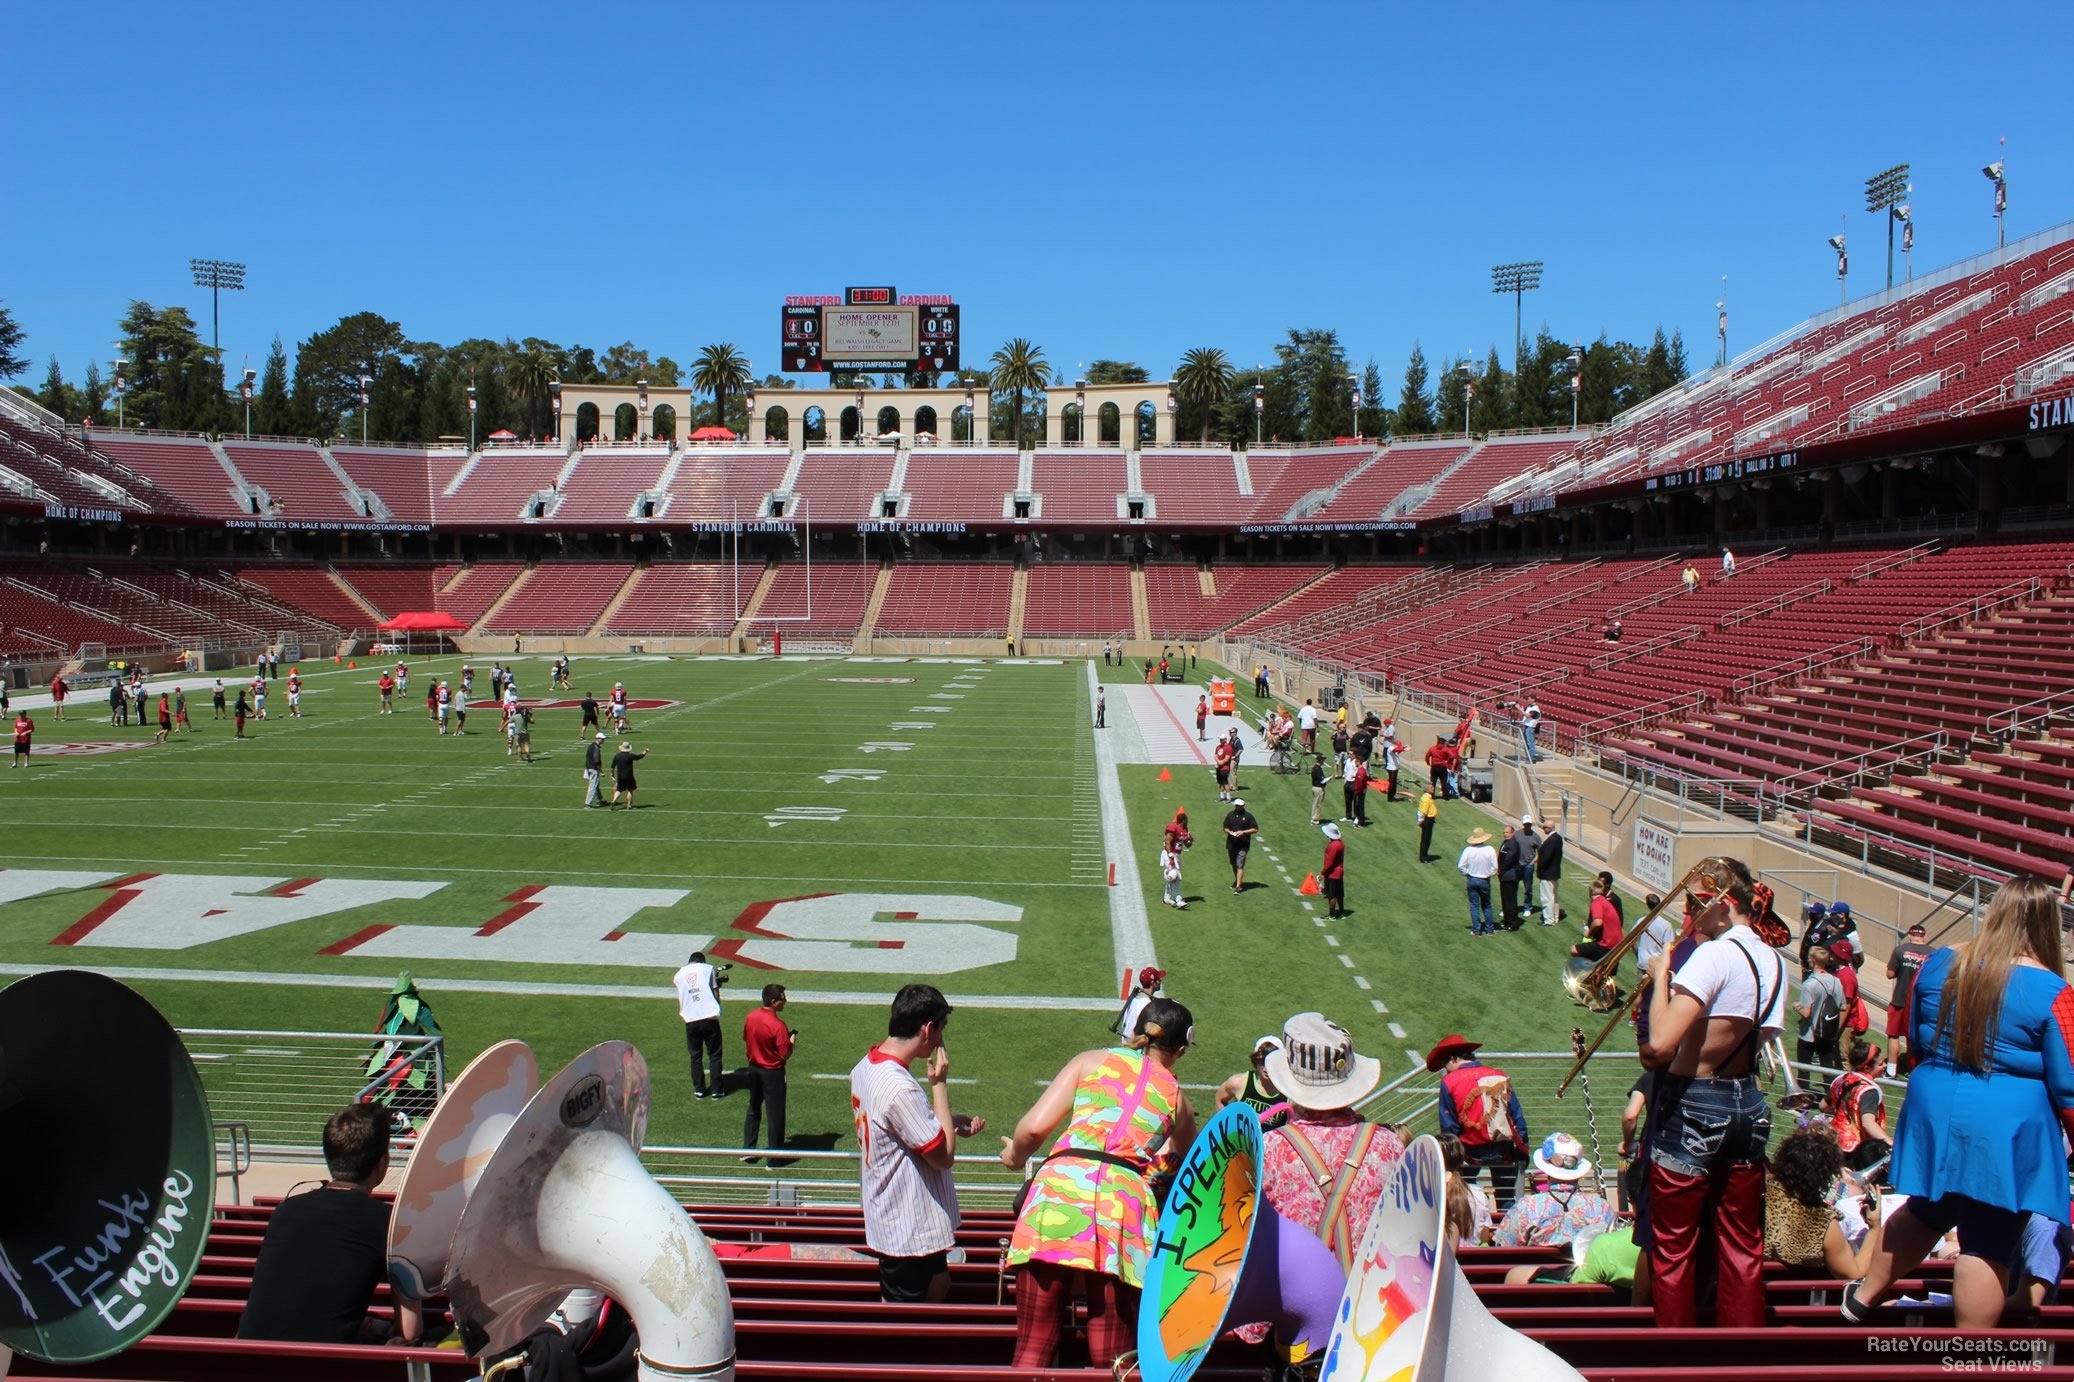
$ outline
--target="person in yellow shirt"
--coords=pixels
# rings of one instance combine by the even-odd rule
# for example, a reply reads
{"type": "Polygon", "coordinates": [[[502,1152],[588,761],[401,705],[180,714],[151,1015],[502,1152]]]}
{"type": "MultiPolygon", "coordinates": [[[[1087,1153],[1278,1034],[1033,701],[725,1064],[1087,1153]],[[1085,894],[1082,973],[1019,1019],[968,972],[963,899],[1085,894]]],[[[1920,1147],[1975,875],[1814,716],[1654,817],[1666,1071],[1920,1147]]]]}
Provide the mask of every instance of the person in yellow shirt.
{"type": "Polygon", "coordinates": [[[1419,832],[1419,863],[1432,862],[1435,857],[1429,851],[1438,813],[1437,806],[1430,782],[1420,796],[1417,807],[1417,816],[1419,832]]]}

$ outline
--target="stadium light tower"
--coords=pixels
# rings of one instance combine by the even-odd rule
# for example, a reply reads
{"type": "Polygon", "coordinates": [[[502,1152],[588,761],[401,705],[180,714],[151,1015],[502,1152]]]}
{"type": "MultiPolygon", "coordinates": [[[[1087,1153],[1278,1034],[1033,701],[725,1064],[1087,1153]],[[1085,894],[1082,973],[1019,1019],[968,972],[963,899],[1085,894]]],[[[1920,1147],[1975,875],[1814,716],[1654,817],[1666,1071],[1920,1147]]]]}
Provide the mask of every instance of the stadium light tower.
{"type": "Polygon", "coordinates": [[[1837,254],[1837,273],[1840,291],[1840,308],[1847,300],[1845,284],[1848,268],[1848,258],[1846,246],[1847,237],[1845,233],[1840,233],[1828,238],[1827,243],[1837,254]]]}
{"type": "Polygon", "coordinates": [[[1719,365],[1725,368],[1728,362],[1728,348],[1727,341],[1728,319],[1726,303],[1728,276],[1723,274],[1721,294],[1717,302],[1717,333],[1719,341],[1719,365]]]}
{"type": "Polygon", "coordinates": [[[212,343],[220,365],[220,292],[225,290],[238,291],[244,289],[247,266],[242,263],[209,259],[191,259],[191,268],[195,286],[210,288],[212,295],[212,343]]]}
{"type": "Polygon", "coordinates": [[[1902,224],[1902,246],[1904,257],[1906,281],[1912,282],[1912,252],[1914,240],[1911,203],[1903,203],[1893,209],[1893,217],[1902,224]]]}
{"type": "Polygon", "coordinates": [[[1896,209],[1904,204],[1911,187],[1909,182],[1910,164],[1903,163],[1879,172],[1866,180],[1866,208],[1869,213],[1887,213],[1887,263],[1886,286],[1891,289],[1893,281],[1894,224],[1900,217],[1894,214],[1896,209]]]}
{"type": "Polygon", "coordinates": [[[1494,294],[1512,293],[1515,297],[1515,374],[1523,368],[1523,351],[1521,329],[1521,315],[1524,292],[1538,289],[1544,266],[1543,261],[1525,261],[1494,266],[1491,271],[1494,294]]]}
{"type": "Polygon", "coordinates": [[[1994,215],[1997,223],[1998,249],[2006,247],[2004,220],[2007,207],[2007,182],[2004,161],[1999,159],[1983,167],[1982,172],[1994,185],[1994,215]]]}

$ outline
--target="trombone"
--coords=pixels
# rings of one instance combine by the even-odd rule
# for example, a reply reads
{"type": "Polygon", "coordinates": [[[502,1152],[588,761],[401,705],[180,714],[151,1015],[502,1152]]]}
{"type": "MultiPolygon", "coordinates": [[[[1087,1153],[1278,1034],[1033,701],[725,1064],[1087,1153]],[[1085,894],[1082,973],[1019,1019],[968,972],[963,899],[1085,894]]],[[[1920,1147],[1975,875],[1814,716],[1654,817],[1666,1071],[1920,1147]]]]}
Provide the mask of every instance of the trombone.
{"type": "MultiPolygon", "coordinates": [[[[1604,991],[1615,976],[1620,961],[1637,946],[1651,924],[1680,897],[1689,891],[1712,899],[1723,891],[1733,874],[1718,856],[1700,860],[1637,925],[1627,930],[1620,943],[1582,973],[1566,972],[1562,983],[1572,996],[1586,1002],[1604,991]]],[[[1575,1062],[1556,1089],[1556,1097],[1561,1098],[1595,1053],[1621,1022],[1629,1020],[1637,1005],[1645,1000],[1651,988],[1645,975],[1640,975],[1628,1000],[1613,1009],[1604,1027],[1590,1043],[1579,1051],[1575,1062]]]]}

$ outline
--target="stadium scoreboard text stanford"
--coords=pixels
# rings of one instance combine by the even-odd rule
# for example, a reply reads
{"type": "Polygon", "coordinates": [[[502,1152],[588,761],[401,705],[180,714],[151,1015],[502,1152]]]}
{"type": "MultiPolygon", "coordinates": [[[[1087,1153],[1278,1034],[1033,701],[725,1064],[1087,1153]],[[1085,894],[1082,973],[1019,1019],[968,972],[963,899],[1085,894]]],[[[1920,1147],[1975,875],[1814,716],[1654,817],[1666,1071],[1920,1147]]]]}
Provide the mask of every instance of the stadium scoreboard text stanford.
{"type": "Polygon", "coordinates": [[[959,307],[944,295],[901,295],[891,286],[848,287],[843,295],[798,295],[786,297],[781,316],[781,370],[792,374],[842,370],[903,372],[957,370],[959,366],[959,307]]]}

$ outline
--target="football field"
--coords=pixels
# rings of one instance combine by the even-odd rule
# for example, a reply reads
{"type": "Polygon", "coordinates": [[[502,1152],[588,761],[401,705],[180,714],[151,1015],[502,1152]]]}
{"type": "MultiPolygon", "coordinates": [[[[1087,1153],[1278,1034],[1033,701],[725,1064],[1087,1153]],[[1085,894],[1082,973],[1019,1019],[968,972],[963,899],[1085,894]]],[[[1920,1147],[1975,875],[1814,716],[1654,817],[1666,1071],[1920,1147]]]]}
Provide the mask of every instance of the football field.
{"type": "MultiPolygon", "coordinates": [[[[1393,1073],[1444,1033],[1463,1030],[1499,1049],[1559,1049],[1576,1015],[1556,984],[1570,926],[1471,940],[1453,860],[1470,828],[1493,821],[1465,803],[1443,803],[1434,864],[1417,865],[1411,805],[1374,803],[1370,831],[1349,831],[1349,918],[1326,925],[1322,901],[1296,892],[1322,852],[1306,781],[1248,760],[1240,784],[1263,828],[1243,896],[1232,895],[1208,768],[1186,761],[1149,762],[1131,722],[1130,673],[1077,660],[579,657],[570,694],[548,689],[546,657],[508,659],[535,714],[533,762],[510,756],[488,696],[489,658],[473,658],[478,696],[465,736],[439,736],[425,713],[427,679],[458,676],[460,658],[414,661],[393,716],[378,713],[372,665],[306,668],[302,719],[288,719],[284,676],[245,743],[210,715],[206,679],[183,679],[196,732],[153,747],[149,729],[108,727],[105,700],[75,695],[61,723],[39,708],[32,766],[6,778],[8,827],[0,857],[0,978],[52,966],[88,966],[123,977],[183,1027],[371,1032],[397,971],[413,973],[447,1035],[450,1071],[503,1037],[527,1039],[550,1071],[597,1040],[625,1038],[644,1050],[655,1075],[651,1143],[736,1144],[745,1100],[693,1102],[669,975],[695,947],[733,966],[724,1027],[729,1068],[741,1066],[740,1020],[765,982],[785,983],[801,1039],[790,1070],[790,1134],[801,1148],[849,1144],[846,1071],[882,1033],[887,999],[911,979],[937,983],[959,1008],[949,1031],[956,1105],[1006,1129],[1068,1055],[1106,1039],[1123,968],[1155,957],[1196,1017],[1200,1044],[1179,1073],[1204,1090],[1241,1066],[1253,1039],[1306,1007],[1335,1016],[1393,1073]],[[626,738],[640,751],[638,810],[584,810],[576,696],[605,697],[617,681],[635,704],[626,738]],[[1159,905],[1158,831],[1178,805],[1189,808],[1200,845],[1186,857],[1187,913],[1159,905]],[[1108,678],[1110,738],[1098,748],[1091,710],[1097,677],[1108,678]]],[[[1564,882],[1571,914],[1583,916],[1581,867],[1564,882]]]]}

